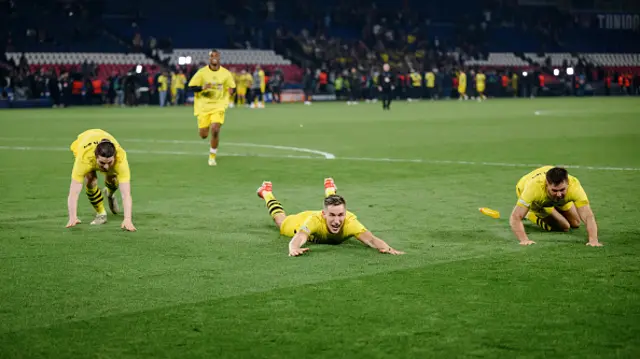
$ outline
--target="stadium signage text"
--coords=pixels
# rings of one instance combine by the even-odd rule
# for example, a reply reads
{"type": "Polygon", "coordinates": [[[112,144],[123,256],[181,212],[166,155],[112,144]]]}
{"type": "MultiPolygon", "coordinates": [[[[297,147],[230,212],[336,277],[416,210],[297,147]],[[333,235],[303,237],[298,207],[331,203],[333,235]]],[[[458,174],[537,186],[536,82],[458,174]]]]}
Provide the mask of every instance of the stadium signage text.
{"type": "Polygon", "coordinates": [[[640,30],[640,15],[622,14],[598,14],[597,17],[599,24],[599,28],[603,29],[616,30],[622,29],[623,30],[640,30]]]}

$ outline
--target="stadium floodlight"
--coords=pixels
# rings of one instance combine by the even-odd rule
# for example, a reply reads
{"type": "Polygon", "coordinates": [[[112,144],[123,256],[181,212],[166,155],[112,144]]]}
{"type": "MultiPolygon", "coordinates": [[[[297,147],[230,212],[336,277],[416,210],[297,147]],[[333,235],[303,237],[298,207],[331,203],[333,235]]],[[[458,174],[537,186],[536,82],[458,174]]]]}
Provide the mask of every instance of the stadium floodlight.
{"type": "Polygon", "coordinates": [[[185,65],[186,61],[186,58],[182,56],[180,56],[178,60],[178,64],[181,65],[185,65]]]}
{"type": "Polygon", "coordinates": [[[137,65],[136,68],[136,73],[140,74],[142,71],[142,65],[137,65]]]}
{"type": "Polygon", "coordinates": [[[192,62],[192,58],[191,56],[187,56],[185,60],[186,64],[191,64],[192,62]]]}
{"type": "Polygon", "coordinates": [[[560,72],[560,70],[556,68],[556,69],[553,70],[554,77],[555,76],[559,76],[560,72]]]}
{"type": "Polygon", "coordinates": [[[569,75],[573,75],[574,73],[574,69],[572,67],[568,67],[566,70],[566,74],[569,75]]]}
{"type": "Polygon", "coordinates": [[[522,73],[523,77],[527,77],[528,76],[528,72],[527,71],[523,71],[522,73]]]}

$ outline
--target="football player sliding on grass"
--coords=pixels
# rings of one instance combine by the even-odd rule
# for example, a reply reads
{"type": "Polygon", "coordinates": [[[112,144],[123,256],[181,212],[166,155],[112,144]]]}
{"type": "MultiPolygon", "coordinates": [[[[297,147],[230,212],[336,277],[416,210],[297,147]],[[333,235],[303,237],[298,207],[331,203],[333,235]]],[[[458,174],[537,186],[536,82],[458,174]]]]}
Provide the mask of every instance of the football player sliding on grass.
{"type": "Polygon", "coordinates": [[[327,178],[324,183],[325,189],[324,208],[320,211],[306,211],[291,215],[286,215],[281,203],[277,201],[272,191],[273,186],[271,182],[266,181],[258,188],[257,193],[259,197],[265,200],[269,213],[280,230],[280,234],[292,238],[289,244],[289,256],[300,256],[310,249],[302,246],[307,242],[322,244],[340,244],[353,236],[363,243],[377,250],[381,253],[400,255],[405,253],[392,248],[384,241],[378,238],[369,231],[359,222],[354,214],[346,210],[346,203],[344,198],[336,193],[336,187],[333,178],[327,178]]]}
{"type": "Polygon", "coordinates": [[[528,239],[524,229],[523,221],[525,217],[546,231],[567,231],[572,228],[578,228],[581,221],[585,223],[588,236],[587,246],[599,247],[603,245],[598,241],[598,228],[586,194],[578,179],[568,174],[565,168],[546,166],[537,169],[523,176],[516,185],[516,192],[518,201],[510,217],[510,225],[521,245],[530,245],[536,243],[528,239]]]}

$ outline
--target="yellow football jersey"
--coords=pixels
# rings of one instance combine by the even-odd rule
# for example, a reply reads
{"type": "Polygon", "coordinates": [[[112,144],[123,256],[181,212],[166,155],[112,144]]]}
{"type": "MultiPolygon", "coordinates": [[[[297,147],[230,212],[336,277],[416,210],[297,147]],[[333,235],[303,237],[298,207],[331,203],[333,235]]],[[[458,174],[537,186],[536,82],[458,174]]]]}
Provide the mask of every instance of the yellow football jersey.
{"type": "Polygon", "coordinates": [[[211,70],[209,66],[205,66],[196,72],[190,81],[188,86],[204,86],[209,83],[212,87],[195,94],[194,99],[194,115],[196,116],[227,108],[229,102],[228,89],[237,87],[231,72],[222,66],[216,71],[211,70]]]}
{"type": "Polygon", "coordinates": [[[414,72],[410,74],[411,81],[412,83],[412,87],[421,87],[422,85],[422,77],[419,73],[415,72],[414,72]]]}
{"type": "Polygon", "coordinates": [[[307,211],[288,216],[283,223],[281,227],[281,234],[288,236],[293,236],[299,231],[306,232],[309,236],[309,241],[314,243],[329,244],[336,244],[341,243],[349,238],[363,233],[367,231],[363,224],[359,222],[356,215],[348,211],[341,230],[337,234],[330,233],[325,219],[322,215],[322,211],[307,211]]]}
{"type": "Polygon", "coordinates": [[[464,72],[460,72],[458,77],[459,81],[459,87],[462,88],[466,88],[466,79],[467,81],[466,75],[464,72]]]}
{"type": "MultiPolygon", "coordinates": [[[[180,73],[175,75],[175,83],[173,86],[177,89],[185,89],[186,77],[185,75],[180,73]]],[[[172,82],[173,84],[173,79],[172,82]]]]}
{"type": "Polygon", "coordinates": [[[562,210],[566,210],[570,209],[573,203],[578,208],[588,205],[589,201],[585,192],[579,181],[575,176],[568,175],[568,187],[567,192],[564,198],[557,202],[550,198],[546,189],[546,173],[554,166],[544,166],[533,171],[522,177],[517,184],[516,191],[518,198],[517,206],[525,207],[535,212],[544,212],[546,208],[558,207],[562,210]]]}
{"type": "Polygon", "coordinates": [[[427,72],[425,76],[426,78],[426,84],[428,88],[434,88],[435,86],[435,74],[432,72],[427,72]]]}
{"type": "Polygon", "coordinates": [[[75,141],[71,144],[70,148],[74,155],[75,159],[74,165],[72,171],[72,179],[79,182],[83,182],[85,175],[94,171],[102,171],[97,164],[95,152],[96,147],[103,139],[107,139],[115,145],[116,149],[115,163],[107,173],[109,175],[115,174],[120,183],[126,183],[130,182],[130,170],[125,150],[119,144],[113,136],[105,131],[100,129],[90,129],[80,134],[75,141]]]}
{"type": "Polygon", "coordinates": [[[238,83],[238,87],[241,87],[245,89],[249,88],[252,86],[253,78],[250,74],[246,73],[245,74],[239,75],[238,83]]]}
{"type": "Polygon", "coordinates": [[[168,78],[164,75],[160,75],[157,79],[157,91],[163,92],[168,90],[168,78]]]}
{"type": "Polygon", "coordinates": [[[486,77],[483,73],[478,73],[476,76],[476,87],[479,88],[483,88],[485,87],[486,77]]]}

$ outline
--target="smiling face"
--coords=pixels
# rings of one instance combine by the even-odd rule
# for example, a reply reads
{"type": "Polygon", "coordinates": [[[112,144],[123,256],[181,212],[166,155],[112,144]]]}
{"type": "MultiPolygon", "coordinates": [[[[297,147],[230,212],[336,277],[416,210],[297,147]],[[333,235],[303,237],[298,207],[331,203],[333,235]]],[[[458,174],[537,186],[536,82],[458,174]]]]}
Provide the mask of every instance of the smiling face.
{"type": "Polygon", "coordinates": [[[335,234],[339,233],[343,226],[346,215],[346,209],[344,204],[339,205],[325,207],[322,214],[325,219],[327,224],[327,228],[330,233],[335,234]]]}
{"type": "Polygon", "coordinates": [[[343,226],[345,219],[347,211],[346,210],[346,202],[343,197],[335,194],[329,196],[325,198],[324,202],[324,206],[322,214],[326,222],[328,231],[333,234],[336,234],[340,232],[343,226]]]}

